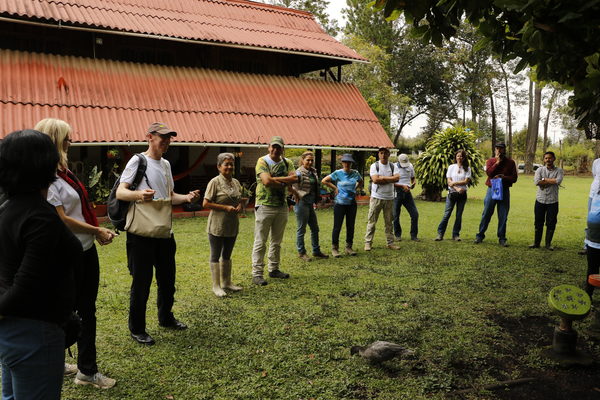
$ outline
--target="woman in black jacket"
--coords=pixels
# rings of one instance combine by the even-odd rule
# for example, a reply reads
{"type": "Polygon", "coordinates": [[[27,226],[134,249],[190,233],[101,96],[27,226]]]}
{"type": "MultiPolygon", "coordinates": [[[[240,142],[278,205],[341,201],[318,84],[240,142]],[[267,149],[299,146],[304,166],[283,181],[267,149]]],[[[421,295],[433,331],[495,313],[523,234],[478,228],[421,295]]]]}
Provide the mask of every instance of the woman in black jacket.
{"type": "Polygon", "coordinates": [[[63,379],[65,339],[62,327],[73,309],[75,297],[74,267],[79,261],[82,251],[81,244],[62,222],[55,210],[46,200],[48,186],[54,181],[58,157],[57,150],[48,136],[33,130],[24,130],[11,133],[0,144],[0,188],[7,196],[0,213],[0,361],[2,365],[2,397],[21,399],[59,399],[63,379]]]}

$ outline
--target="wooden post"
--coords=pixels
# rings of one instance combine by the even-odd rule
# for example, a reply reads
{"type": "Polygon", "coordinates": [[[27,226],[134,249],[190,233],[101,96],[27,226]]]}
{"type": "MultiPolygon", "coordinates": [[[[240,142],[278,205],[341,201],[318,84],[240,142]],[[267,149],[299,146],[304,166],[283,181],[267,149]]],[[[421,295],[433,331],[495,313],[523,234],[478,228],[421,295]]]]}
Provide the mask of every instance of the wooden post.
{"type": "Polygon", "coordinates": [[[332,172],[336,170],[336,150],[331,149],[331,160],[330,164],[331,166],[330,171],[332,172]]]}
{"type": "Polygon", "coordinates": [[[322,150],[320,149],[316,149],[315,152],[315,169],[316,169],[319,176],[321,176],[322,168],[322,150]]]}

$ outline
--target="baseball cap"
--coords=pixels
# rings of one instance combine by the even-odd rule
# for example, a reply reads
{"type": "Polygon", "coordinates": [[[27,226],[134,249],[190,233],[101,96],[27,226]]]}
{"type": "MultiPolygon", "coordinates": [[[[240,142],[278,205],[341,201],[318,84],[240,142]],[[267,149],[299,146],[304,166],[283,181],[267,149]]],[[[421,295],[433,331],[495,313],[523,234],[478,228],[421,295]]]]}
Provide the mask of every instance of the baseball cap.
{"type": "Polygon", "coordinates": [[[342,155],[341,162],[348,162],[355,163],[355,162],[351,154],[347,153],[342,155]]]}
{"type": "Polygon", "coordinates": [[[174,131],[167,127],[167,125],[163,123],[157,122],[155,122],[150,125],[147,132],[151,134],[165,135],[169,135],[173,137],[177,136],[177,132],[174,131]]]}
{"type": "Polygon", "coordinates": [[[270,145],[279,145],[280,147],[284,147],[284,141],[282,137],[280,136],[274,136],[271,138],[270,145]]]}
{"type": "Polygon", "coordinates": [[[410,164],[407,154],[403,153],[398,156],[398,161],[400,165],[400,166],[404,168],[409,166],[410,164]]]}

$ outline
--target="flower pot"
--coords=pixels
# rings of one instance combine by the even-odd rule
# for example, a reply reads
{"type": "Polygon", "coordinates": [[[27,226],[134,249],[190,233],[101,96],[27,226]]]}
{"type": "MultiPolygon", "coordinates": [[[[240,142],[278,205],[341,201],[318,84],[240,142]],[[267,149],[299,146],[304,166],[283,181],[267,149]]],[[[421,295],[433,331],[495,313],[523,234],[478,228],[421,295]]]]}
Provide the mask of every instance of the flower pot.
{"type": "Polygon", "coordinates": [[[97,217],[102,217],[107,216],[107,205],[105,204],[96,204],[92,206],[94,212],[97,217]]]}

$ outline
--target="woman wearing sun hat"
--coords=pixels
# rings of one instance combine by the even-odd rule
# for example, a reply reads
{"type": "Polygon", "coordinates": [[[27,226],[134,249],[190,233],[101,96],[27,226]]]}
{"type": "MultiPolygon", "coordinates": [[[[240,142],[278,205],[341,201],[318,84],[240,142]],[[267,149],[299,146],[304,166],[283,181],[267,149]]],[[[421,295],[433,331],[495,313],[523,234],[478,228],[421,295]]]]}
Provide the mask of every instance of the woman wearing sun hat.
{"type": "Polygon", "coordinates": [[[351,168],[355,162],[351,154],[343,154],[341,161],[343,168],[335,171],[322,180],[322,184],[332,189],[335,197],[334,214],[334,224],[332,234],[332,253],[333,257],[340,257],[339,246],[339,238],[344,218],[346,218],[346,244],[345,253],[349,255],[357,255],[353,248],[353,243],[355,222],[357,210],[356,195],[357,190],[362,188],[364,183],[362,177],[359,172],[351,168]]]}

